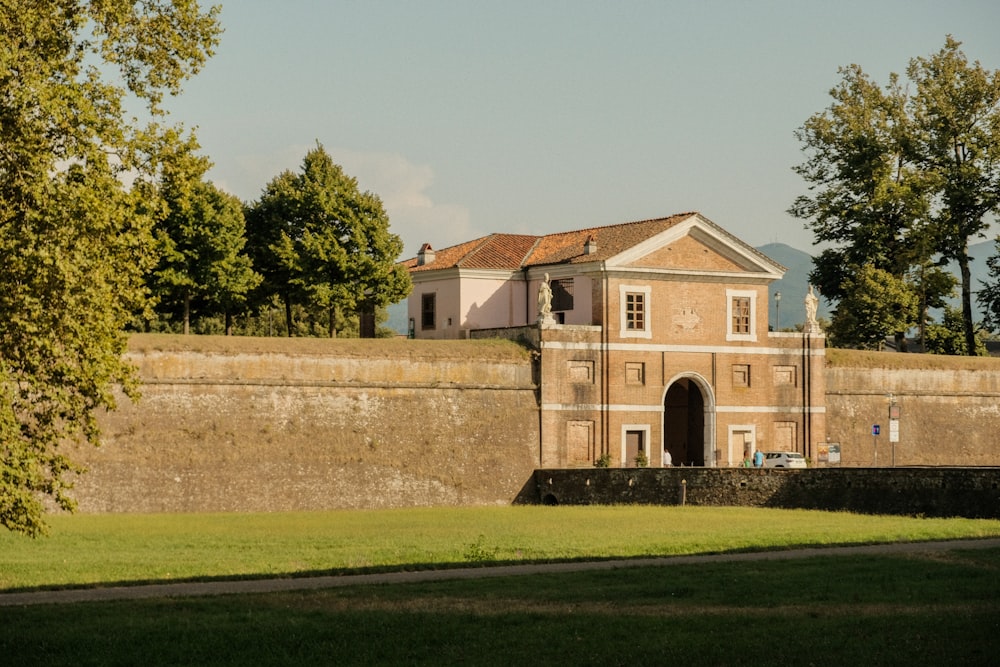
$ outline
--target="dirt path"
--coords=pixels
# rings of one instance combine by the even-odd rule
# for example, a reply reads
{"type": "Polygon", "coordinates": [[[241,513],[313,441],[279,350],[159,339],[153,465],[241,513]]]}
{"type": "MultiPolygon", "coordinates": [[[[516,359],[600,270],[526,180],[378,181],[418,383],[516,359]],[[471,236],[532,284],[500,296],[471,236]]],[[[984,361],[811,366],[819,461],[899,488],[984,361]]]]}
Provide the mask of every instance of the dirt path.
{"type": "Polygon", "coordinates": [[[1000,538],[974,540],[961,540],[838,547],[820,547],[781,551],[724,554],[546,564],[532,564],[389,573],[229,581],[176,583],[47,591],[0,593],[0,606],[18,606],[42,604],[68,604],[81,602],[280,592],[360,585],[405,583],[527,575],[531,574],[572,572],[701,563],[800,559],[821,556],[880,554],[915,554],[986,548],[1000,548],[1000,538]]]}

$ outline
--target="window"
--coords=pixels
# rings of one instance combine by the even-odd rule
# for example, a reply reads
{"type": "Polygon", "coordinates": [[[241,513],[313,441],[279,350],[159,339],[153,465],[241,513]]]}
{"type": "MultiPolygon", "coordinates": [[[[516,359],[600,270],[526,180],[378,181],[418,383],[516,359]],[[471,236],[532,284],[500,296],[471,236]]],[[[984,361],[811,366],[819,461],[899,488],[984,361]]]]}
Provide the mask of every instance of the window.
{"type": "Polygon", "coordinates": [[[756,291],[727,290],[727,319],[728,323],[727,340],[732,341],[757,341],[754,324],[756,316],[756,291]]]}
{"type": "Polygon", "coordinates": [[[645,305],[644,294],[639,293],[630,292],[626,294],[626,327],[628,330],[641,331],[645,330],[645,305]]]}
{"type": "Polygon", "coordinates": [[[552,292],[552,300],[551,305],[552,311],[572,311],[574,306],[573,289],[573,279],[551,280],[550,285],[552,292]]]}
{"type": "Polygon", "coordinates": [[[619,285],[620,295],[621,337],[652,338],[649,319],[651,287],[619,285]]]}
{"type": "Polygon", "coordinates": [[[435,329],[436,315],[436,293],[427,293],[421,295],[421,323],[422,329],[435,329]]]}
{"type": "Polygon", "coordinates": [[[732,332],[735,334],[749,334],[750,328],[750,299],[746,297],[734,297],[732,305],[732,332]]]}

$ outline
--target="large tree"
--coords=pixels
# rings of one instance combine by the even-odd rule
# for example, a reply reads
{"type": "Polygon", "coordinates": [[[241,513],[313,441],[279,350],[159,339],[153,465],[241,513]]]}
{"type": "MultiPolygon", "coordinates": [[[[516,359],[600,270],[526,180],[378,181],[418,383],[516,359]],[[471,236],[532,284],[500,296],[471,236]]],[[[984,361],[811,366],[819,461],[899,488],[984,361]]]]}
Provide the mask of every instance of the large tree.
{"type": "Polygon", "coordinates": [[[337,314],[369,312],[398,301],[408,295],[411,288],[410,275],[396,262],[403,246],[400,238],[389,231],[389,221],[379,198],[372,193],[360,191],[356,180],[345,173],[319,144],[304,157],[301,173],[284,172],[269,183],[261,197],[248,211],[248,238],[255,264],[265,277],[266,292],[279,294],[284,302],[289,336],[293,333],[292,306],[295,302],[322,310],[327,314],[328,335],[336,336],[337,314]]]}
{"type": "MultiPolygon", "coordinates": [[[[963,303],[968,303],[968,238],[982,232],[987,214],[997,208],[996,149],[1000,136],[995,133],[998,75],[985,72],[978,63],[971,67],[958,49],[959,43],[948,37],[944,50],[929,59],[913,59],[908,69],[909,85],[893,73],[883,90],[856,65],[841,69],[842,82],[830,92],[835,101],[828,109],[808,119],[798,133],[808,157],[796,170],[809,184],[810,194],[799,197],[789,210],[815,232],[816,242],[832,244],[818,256],[811,278],[828,298],[843,299],[848,279],[865,264],[888,272],[898,279],[912,278],[923,304],[938,304],[953,286],[937,266],[954,258],[962,273],[963,303]]],[[[974,350],[971,306],[964,308],[969,354],[974,350]]],[[[926,306],[916,322],[922,327],[927,319],[926,306]]]]}
{"type": "Polygon", "coordinates": [[[815,242],[835,244],[820,255],[810,278],[827,298],[840,299],[843,295],[843,283],[856,267],[869,264],[901,278],[906,272],[916,251],[910,239],[910,231],[921,223],[928,208],[924,189],[905,148],[909,132],[909,120],[905,112],[906,95],[895,76],[884,91],[855,65],[841,70],[842,82],[829,93],[835,100],[828,109],[809,118],[796,135],[803,143],[809,159],[794,170],[809,183],[811,194],[798,197],[789,212],[805,221],[815,234],[815,242]]]}
{"type": "Polygon", "coordinates": [[[157,299],[157,311],[170,313],[179,312],[183,322],[183,333],[189,334],[193,303],[201,307],[203,315],[223,312],[227,336],[231,333],[233,311],[245,305],[248,293],[260,283],[261,278],[251,267],[250,258],[243,253],[245,242],[245,223],[242,203],[235,197],[220,190],[203,178],[210,165],[207,158],[197,155],[197,143],[191,135],[187,140],[176,139],[177,150],[164,157],[159,182],[159,190],[153,200],[162,202],[165,214],[155,231],[159,252],[159,262],[152,275],[153,292],[157,299]]]}
{"type": "Polygon", "coordinates": [[[942,257],[958,262],[960,274],[962,314],[966,355],[975,355],[977,349],[976,328],[973,320],[970,260],[968,249],[970,239],[984,236],[990,222],[989,216],[1000,208],[1000,70],[988,72],[978,61],[970,64],[960,49],[960,43],[949,36],[943,49],[929,58],[916,58],[909,64],[908,75],[916,84],[912,107],[915,128],[913,150],[914,156],[933,187],[938,202],[933,217],[942,257]]]}
{"type": "Polygon", "coordinates": [[[114,408],[116,386],[135,396],[136,382],[133,369],[123,360],[126,342],[123,326],[145,301],[144,274],[153,262],[152,216],[145,214],[141,184],[150,182],[159,165],[158,153],[167,140],[158,124],[144,128],[125,120],[126,93],[142,103],[154,119],[164,116],[163,95],[177,93],[183,80],[200,68],[218,41],[216,10],[205,12],[192,0],[134,2],[130,0],[0,0],[0,365],[0,525],[32,536],[44,532],[44,497],[65,509],[73,508],[68,473],[76,469],[61,449],[70,441],[99,443],[98,412],[114,408]],[[120,70],[120,80],[109,75],[114,66],[120,70]]]}

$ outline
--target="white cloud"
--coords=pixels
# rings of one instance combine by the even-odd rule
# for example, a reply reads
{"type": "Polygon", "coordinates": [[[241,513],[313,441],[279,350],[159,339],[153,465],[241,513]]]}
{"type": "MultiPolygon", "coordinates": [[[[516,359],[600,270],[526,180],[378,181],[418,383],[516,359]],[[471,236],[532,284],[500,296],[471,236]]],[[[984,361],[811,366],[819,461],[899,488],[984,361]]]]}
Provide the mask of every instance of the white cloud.
{"type": "MultiPolygon", "coordinates": [[[[468,209],[460,204],[434,202],[429,192],[435,178],[432,166],[414,164],[402,155],[331,148],[326,147],[334,162],[341,165],[348,174],[356,178],[361,189],[373,192],[380,197],[389,216],[391,230],[402,238],[404,245],[403,258],[413,257],[425,241],[437,249],[484,235],[473,230],[468,209]]],[[[247,201],[256,200],[267,183],[285,170],[298,171],[305,154],[315,145],[290,145],[266,155],[245,155],[239,157],[229,170],[217,165],[209,175],[217,186],[247,201]]]]}
{"type": "Polygon", "coordinates": [[[404,257],[413,257],[425,241],[437,249],[471,239],[482,234],[473,231],[469,210],[461,205],[435,202],[428,192],[434,181],[434,173],[431,165],[415,165],[400,154],[358,152],[344,149],[330,152],[336,162],[342,165],[346,172],[357,178],[360,188],[375,193],[381,198],[389,216],[392,231],[400,236],[404,243],[404,257]]]}

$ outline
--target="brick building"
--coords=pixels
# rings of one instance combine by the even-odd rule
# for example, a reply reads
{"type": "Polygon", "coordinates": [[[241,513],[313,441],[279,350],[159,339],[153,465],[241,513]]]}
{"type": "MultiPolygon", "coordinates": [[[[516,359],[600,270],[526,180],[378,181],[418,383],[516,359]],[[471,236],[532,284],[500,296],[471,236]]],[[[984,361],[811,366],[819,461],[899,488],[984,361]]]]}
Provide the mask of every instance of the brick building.
{"type": "Polygon", "coordinates": [[[522,331],[540,349],[540,427],[539,462],[541,467],[590,467],[603,455],[615,466],[631,466],[644,457],[652,467],[662,465],[668,457],[674,465],[735,466],[756,449],[798,451],[815,460],[825,438],[824,337],[807,322],[804,333],[771,333],[767,327],[769,284],[783,275],[784,268],[696,212],[662,218],[542,236],[495,234],[437,251],[425,244],[417,257],[405,262],[415,286],[408,303],[411,334],[417,338],[457,338],[522,331]]]}

